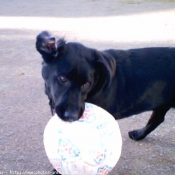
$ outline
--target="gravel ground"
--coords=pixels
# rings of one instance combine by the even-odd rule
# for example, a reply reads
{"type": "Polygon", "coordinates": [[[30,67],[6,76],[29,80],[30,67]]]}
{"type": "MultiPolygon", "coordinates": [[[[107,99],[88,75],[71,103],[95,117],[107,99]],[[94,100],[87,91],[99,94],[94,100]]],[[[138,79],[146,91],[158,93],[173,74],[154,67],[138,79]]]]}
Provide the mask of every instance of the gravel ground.
{"type": "MultiPolygon", "coordinates": [[[[120,49],[153,46],[175,46],[175,2],[166,0],[154,0],[150,1],[138,0],[71,0],[54,0],[50,1],[42,0],[28,1],[18,0],[8,1],[0,0],[0,51],[1,55],[0,60],[0,130],[0,174],[48,174],[52,168],[46,156],[43,145],[43,134],[44,128],[51,116],[49,108],[47,104],[48,102],[43,90],[43,81],[40,74],[41,70],[41,60],[40,56],[35,50],[35,38],[37,34],[43,30],[48,30],[58,35],[63,36],[69,41],[76,41],[81,42],[90,47],[101,49],[113,48],[120,49]]],[[[115,168],[109,175],[171,175],[175,173],[175,110],[171,109],[168,113],[165,122],[145,139],[139,142],[134,142],[128,138],[127,132],[131,130],[143,127],[146,123],[150,115],[150,111],[127,119],[124,119],[119,121],[123,139],[123,148],[121,158],[115,168]]]]}

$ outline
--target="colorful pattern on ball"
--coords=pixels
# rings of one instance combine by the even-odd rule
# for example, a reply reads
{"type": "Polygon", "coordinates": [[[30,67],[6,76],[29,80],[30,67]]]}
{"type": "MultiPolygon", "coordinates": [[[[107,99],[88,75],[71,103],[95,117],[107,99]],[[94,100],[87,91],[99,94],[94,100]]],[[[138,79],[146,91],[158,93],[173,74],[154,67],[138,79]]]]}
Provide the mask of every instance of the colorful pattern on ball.
{"type": "Polygon", "coordinates": [[[105,167],[100,167],[97,172],[97,175],[107,175],[112,169],[112,168],[108,166],[103,166],[105,167]]]}
{"type": "Polygon", "coordinates": [[[71,162],[75,161],[80,155],[80,151],[76,146],[72,144],[70,140],[67,140],[62,138],[59,140],[58,147],[59,148],[58,151],[59,156],[60,154],[61,160],[71,162]]]}
{"type": "Polygon", "coordinates": [[[93,112],[93,108],[92,105],[88,104],[86,105],[86,109],[83,114],[83,116],[77,121],[80,122],[86,122],[91,123],[95,121],[96,119],[96,117],[93,112]]]}

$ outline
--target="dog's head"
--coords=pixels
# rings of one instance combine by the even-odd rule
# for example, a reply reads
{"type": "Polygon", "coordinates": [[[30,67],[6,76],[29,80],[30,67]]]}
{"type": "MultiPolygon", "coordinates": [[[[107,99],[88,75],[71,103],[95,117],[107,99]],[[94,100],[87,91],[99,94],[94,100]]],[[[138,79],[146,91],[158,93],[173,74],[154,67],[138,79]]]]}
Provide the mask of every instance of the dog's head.
{"type": "Polygon", "coordinates": [[[115,72],[116,66],[115,60],[112,56],[105,52],[101,52],[94,49],[88,48],[78,43],[66,43],[61,37],[60,39],[44,31],[37,36],[36,47],[39,52],[42,56],[44,60],[42,70],[42,75],[45,81],[45,91],[50,100],[53,102],[53,107],[55,111],[60,118],[65,121],[73,121],[77,120],[82,116],[84,109],[84,104],[87,99],[92,97],[99,93],[110,86],[113,77],[115,72]]]}

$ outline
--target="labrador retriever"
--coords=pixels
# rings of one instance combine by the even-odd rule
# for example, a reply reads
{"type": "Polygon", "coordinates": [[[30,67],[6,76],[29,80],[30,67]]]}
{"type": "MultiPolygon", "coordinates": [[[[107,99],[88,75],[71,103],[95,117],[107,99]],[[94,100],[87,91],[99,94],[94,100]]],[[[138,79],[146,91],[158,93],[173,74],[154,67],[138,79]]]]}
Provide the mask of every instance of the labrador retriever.
{"type": "Polygon", "coordinates": [[[72,122],[77,120],[81,117],[84,110],[85,102],[89,102],[97,105],[105,109],[117,119],[121,119],[127,117],[146,111],[153,111],[149,120],[145,127],[141,129],[129,132],[129,137],[134,140],[139,140],[143,139],[159,125],[164,121],[165,114],[171,107],[175,107],[175,48],[163,47],[157,47],[122,50],[111,49],[102,51],[87,47],[79,43],[73,42],[67,42],[62,38],[51,35],[48,31],[43,31],[36,37],[36,48],[43,58],[42,71],[42,76],[45,82],[45,93],[49,97],[52,114],[56,112],[59,117],[63,120],[72,122]]]}

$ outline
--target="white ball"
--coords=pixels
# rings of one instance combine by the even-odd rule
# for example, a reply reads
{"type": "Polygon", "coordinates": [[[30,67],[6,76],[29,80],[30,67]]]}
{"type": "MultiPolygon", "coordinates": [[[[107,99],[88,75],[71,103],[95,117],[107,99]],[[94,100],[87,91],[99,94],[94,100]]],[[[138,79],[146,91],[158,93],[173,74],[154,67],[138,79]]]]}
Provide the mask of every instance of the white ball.
{"type": "Polygon", "coordinates": [[[53,116],[47,124],[45,128],[44,135],[44,144],[46,153],[50,161],[53,166],[58,172],[62,174],[81,175],[107,175],[111,171],[118,161],[121,155],[122,141],[120,130],[117,122],[108,112],[101,108],[95,105],[86,102],[85,106],[85,110],[82,117],[77,121],[71,122],[67,122],[63,121],[56,115],[53,116]]]}

